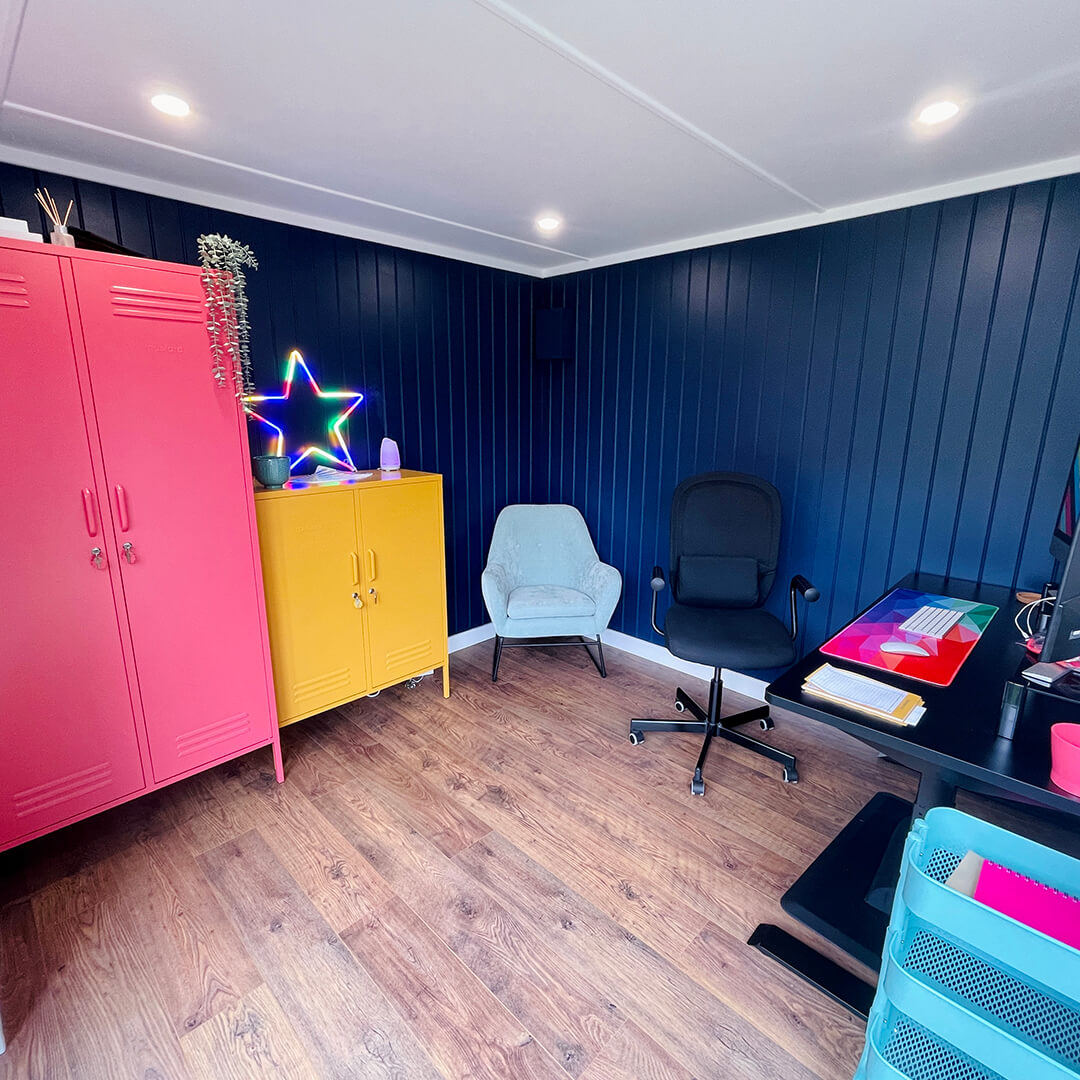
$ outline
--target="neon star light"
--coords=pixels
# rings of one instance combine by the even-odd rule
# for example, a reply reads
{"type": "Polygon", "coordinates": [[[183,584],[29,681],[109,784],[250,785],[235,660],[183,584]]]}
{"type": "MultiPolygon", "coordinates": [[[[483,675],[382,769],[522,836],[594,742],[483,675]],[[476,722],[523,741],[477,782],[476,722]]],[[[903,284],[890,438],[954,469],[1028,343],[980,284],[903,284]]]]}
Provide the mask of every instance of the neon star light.
{"type": "Polygon", "coordinates": [[[290,472],[309,457],[314,456],[344,470],[357,471],[342,429],[348,418],[364,399],[363,394],[349,390],[323,390],[317,382],[299,350],[293,349],[289,355],[282,393],[277,395],[250,395],[245,398],[249,414],[274,432],[274,454],[285,455],[285,434],[284,429],[249,406],[262,402],[284,402],[290,399],[294,378],[298,367],[302,370],[312,391],[318,398],[346,402],[344,408],[331,419],[328,425],[328,445],[324,447],[312,444],[302,447],[298,454],[290,460],[290,472]]]}

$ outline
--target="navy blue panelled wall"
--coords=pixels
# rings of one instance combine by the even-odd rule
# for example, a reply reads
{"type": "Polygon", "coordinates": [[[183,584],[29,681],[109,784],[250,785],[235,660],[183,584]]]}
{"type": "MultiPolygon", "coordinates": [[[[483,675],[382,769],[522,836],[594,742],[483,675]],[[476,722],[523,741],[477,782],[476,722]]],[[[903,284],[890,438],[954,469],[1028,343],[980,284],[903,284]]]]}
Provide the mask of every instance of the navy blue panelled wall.
{"type": "MultiPolygon", "coordinates": [[[[76,200],[71,222],[147,256],[188,263],[197,262],[196,238],[204,232],[224,232],[252,247],[261,267],[248,275],[255,373],[259,390],[279,392],[288,350],[299,346],[323,388],[354,388],[367,396],[349,423],[351,451],[359,467],[377,464],[379,444],[385,434],[398,440],[405,466],[444,474],[450,633],[487,622],[478,581],[497,509],[508,502],[530,500],[531,378],[527,358],[531,332],[531,279],[500,271],[0,164],[0,215],[22,218],[40,232],[43,220],[32,195],[36,186],[47,186],[59,205],[76,200]]],[[[325,428],[325,413],[310,402],[311,435],[325,428]]],[[[305,388],[298,383],[293,392],[302,398],[305,388]]]]}
{"type": "MultiPolygon", "coordinates": [[[[259,389],[279,387],[287,350],[300,346],[324,387],[353,387],[368,396],[350,424],[354,457],[361,466],[375,463],[383,434],[399,439],[405,464],[445,475],[451,633],[485,623],[479,578],[496,511],[513,501],[567,501],[584,512],[602,556],[623,571],[625,590],[613,627],[649,639],[647,578],[654,561],[665,562],[670,496],[680,478],[711,468],[763,474],[780,488],[785,510],[780,582],[799,571],[819,585],[824,599],[809,610],[803,645],[818,641],[912,568],[998,582],[1039,585],[1052,570],[1047,543],[1080,424],[1080,315],[1074,312],[1080,268],[1080,177],[1074,176],[544,281],[0,164],[0,214],[42,222],[31,192],[44,183],[62,206],[73,197],[81,226],[149,256],[194,263],[199,233],[224,231],[254,248],[261,268],[250,276],[254,355],[259,389]],[[534,361],[531,348],[532,311],[550,305],[572,309],[574,359],[534,361]]],[[[770,600],[779,614],[785,601],[781,587],[770,600]]]]}
{"type": "MultiPolygon", "coordinates": [[[[784,531],[780,583],[796,571],[807,574],[823,592],[804,625],[804,648],[819,642],[901,575],[914,568],[989,581],[1039,586],[1053,568],[1047,547],[1071,455],[1080,432],[1080,313],[1074,312],[1080,255],[1080,176],[1069,177],[538,282],[536,304],[572,307],[576,326],[576,360],[537,365],[534,407],[534,498],[574,503],[584,511],[603,557],[623,571],[626,592],[612,626],[650,639],[648,580],[654,562],[667,563],[669,504],[674,487],[684,476],[711,469],[747,471],[770,478],[784,498],[784,531]]],[[[781,614],[786,598],[778,587],[769,604],[781,614]]]]}

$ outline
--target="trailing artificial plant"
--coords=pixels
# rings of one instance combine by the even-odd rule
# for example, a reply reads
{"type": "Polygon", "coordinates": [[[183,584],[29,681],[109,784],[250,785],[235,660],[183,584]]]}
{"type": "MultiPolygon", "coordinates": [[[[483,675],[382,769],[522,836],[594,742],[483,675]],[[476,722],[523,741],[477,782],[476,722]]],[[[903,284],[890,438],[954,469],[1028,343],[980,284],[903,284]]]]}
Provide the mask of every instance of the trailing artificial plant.
{"type": "Polygon", "coordinates": [[[206,292],[209,315],[208,324],[213,360],[213,376],[220,386],[226,386],[231,371],[237,396],[243,401],[254,392],[250,350],[250,329],[244,267],[258,269],[258,263],[251,249],[223,234],[203,234],[197,240],[200,261],[203,268],[202,281],[206,292]]]}

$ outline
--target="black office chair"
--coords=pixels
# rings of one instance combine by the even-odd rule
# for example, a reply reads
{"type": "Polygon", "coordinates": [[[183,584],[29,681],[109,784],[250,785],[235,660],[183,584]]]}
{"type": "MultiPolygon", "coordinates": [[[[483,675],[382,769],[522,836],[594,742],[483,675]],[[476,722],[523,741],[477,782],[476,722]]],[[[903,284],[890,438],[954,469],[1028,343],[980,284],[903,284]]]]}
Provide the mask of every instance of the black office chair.
{"type": "Polygon", "coordinates": [[[713,737],[721,737],[780,763],[786,783],[799,780],[795,757],[733,729],[756,720],[763,731],[773,728],[767,704],[727,717],[720,717],[722,688],[721,667],[752,670],[788,666],[795,661],[794,640],[798,631],[796,595],[801,594],[807,602],[815,602],[821,594],[807,579],[797,574],[790,582],[791,630],[762,607],[773,585],[778,561],[781,518],[780,493],[765,480],[746,474],[715,472],[692,477],[680,483],[673,495],[670,537],[670,567],[673,597],[663,630],[657,624],[657,597],[666,584],[662,567],[653,567],[652,625],[676,657],[714,667],[707,713],[682,688],[676,690],[675,710],[692,714],[697,722],[631,719],[629,741],[640,745],[647,731],[703,732],[705,737],[691,783],[692,794],[704,795],[703,768],[713,737]]]}

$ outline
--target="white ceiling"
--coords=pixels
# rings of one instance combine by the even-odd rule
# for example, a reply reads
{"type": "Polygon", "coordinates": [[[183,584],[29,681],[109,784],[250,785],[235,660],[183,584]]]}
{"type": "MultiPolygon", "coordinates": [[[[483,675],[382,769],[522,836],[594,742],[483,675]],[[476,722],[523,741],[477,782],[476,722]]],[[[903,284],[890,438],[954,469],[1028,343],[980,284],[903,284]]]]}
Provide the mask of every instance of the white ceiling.
{"type": "Polygon", "coordinates": [[[271,0],[106,0],[0,0],[0,159],[543,276],[1080,170],[1080,4],[1075,0],[632,0],[320,0],[308,5],[271,0]],[[964,104],[959,119],[928,133],[916,132],[911,120],[921,105],[948,96],[964,104]],[[164,90],[189,100],[193,115],[179,121],[151,110],[147,98],[164,90]],[[532,221],[543,210],[556,210],[567,224],[554,238],[539,235],[532,221]]]}

